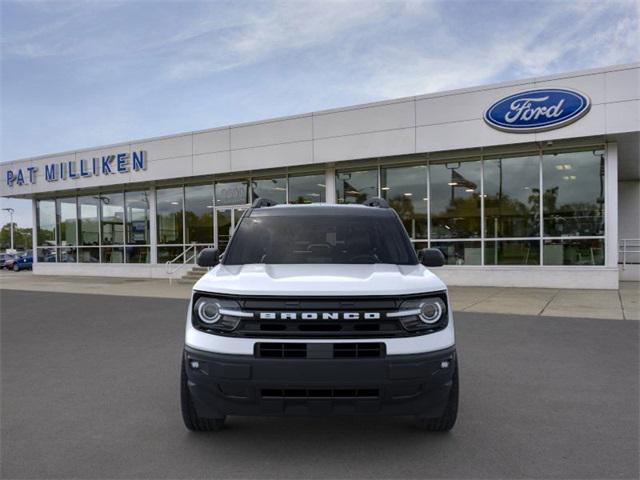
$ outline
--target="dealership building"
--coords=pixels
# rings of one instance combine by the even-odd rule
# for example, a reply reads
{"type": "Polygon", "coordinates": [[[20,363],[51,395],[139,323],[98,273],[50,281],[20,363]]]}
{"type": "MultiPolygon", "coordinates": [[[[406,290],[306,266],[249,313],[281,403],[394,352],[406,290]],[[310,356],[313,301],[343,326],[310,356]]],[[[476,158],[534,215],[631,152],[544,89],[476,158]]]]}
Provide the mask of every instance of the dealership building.
{"type": "Polygon", "coordinates": [[[223,250],[242,214],[256,198],[268,198],[281,203],[361,203],[372,197],[384,197],[398,213],[416,248],[441,248],[447,264],[435,272],[451,285],[472,285],[615,289],[620,280],[639,280],[640,197],[640,63],[554,75],[360,105],[17,160],[0,164],[0,196],[33,199],[34,263],[35,274],[149,277],[181,277],[191,268],[195,251],[214,244],[223,250]]]}

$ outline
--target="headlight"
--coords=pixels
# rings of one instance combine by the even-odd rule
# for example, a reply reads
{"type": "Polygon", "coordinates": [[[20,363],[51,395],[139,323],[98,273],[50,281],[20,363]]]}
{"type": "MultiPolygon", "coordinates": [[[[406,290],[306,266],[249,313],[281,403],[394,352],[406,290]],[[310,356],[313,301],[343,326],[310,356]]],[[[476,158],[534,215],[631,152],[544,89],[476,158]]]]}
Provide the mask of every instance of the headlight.
{"type": "Polygon", "coordinates": [[[420,320],[426,324],[432,325],[436,323],[440,320],[445,309],[444,304],[441,299],[437,298],[432,298],[424,301],[420,306],[420,311],[419,315],[420,320]]]}
{"type": "Polygon", "coordinates": [[[448,320],[446,294],[443,293],[436,296],[423,298],[412,299],[402,302],[398,311],[386,314],[389,317],[394,317],[398,319],[406,330],[412,332],[427,331],[425,330],[435,331],[444,328],[447,324],[448,320]]]}
{"type": "Polygon", "coordinates": [[[213,324],[219,321],[221,317],[220,310],[222,306],[213,299],[202,297],[196,303],[195,307],[200,320],[207,324],[213,324]]]}
{"type": "Polygon", "coordinates": [[[242,318],[249,317],[253,317],[253,313],[243,312],[237,302],[229,299],[212,297],[199,292],[195,292],[193,300],[192,323],[195,328],[205,331],[231,331],[237,328],[242,318]]]}

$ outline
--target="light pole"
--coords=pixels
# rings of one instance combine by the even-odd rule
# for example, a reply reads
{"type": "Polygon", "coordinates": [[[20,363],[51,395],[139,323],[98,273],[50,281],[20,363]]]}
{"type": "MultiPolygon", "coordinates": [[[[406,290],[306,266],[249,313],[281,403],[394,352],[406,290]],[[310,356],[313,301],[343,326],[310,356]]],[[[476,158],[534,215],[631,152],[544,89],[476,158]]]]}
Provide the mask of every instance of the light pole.
{"type": "Polygon", "coordinates": [[[10,215],[10,248],[13,252],[14,248],[14,234],[13,219],[13,215],[15,211],[14,209],[9,207],[10,208],[3,208],[2,210],[8,211],[10,215]]]}

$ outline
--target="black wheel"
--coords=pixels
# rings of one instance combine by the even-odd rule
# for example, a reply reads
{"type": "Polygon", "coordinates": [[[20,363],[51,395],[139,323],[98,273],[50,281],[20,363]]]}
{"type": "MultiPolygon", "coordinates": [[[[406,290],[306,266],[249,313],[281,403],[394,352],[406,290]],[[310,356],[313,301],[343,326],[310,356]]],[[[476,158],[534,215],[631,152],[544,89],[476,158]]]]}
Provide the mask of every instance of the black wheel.
{"type": "Polygon", "coordinates": [[[19,266],[16,264],[14,264],[13,267],[13,271],[15,272],[19,272],[20,270],[19,266]]]}
{"type": "Polygon", "coordinates": [[[457,365],[456,366],[452,380],[452,386],[446,408],[442,416],[434,418],[425,418],[419,417],[417,420],[417,424],[419,428],[429,431],[438,432],[444,432],[449,431],[454,427],[457,418],[459,395],[458,369],[457,365]]]}
{"type": "Polygon", "coordinates": [[[225,417],[213,419],[203,418],[198,415],[192,401],[187,382],[187,376],[185,370],[184,358],[183,357],[181,371],[181,410],[184,423],[187,429],[199,432],[216,431],[223,428],[225,421],[225,417]]]}

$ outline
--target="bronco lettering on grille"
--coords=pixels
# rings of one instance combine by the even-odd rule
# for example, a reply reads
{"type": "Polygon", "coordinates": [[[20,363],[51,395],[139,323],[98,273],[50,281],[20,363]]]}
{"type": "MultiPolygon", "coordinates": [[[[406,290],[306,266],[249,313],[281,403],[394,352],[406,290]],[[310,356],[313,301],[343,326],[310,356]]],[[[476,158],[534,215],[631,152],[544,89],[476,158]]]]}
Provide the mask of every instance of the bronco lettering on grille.
{"type": "Polygon", "coordinates": [[[381,313],[377,312],[301,312],[259,312],[259,318],[263,320],[348,320],[358,320],[362,319],[367,320],[377,320],[381,319],[381,313]]]}

